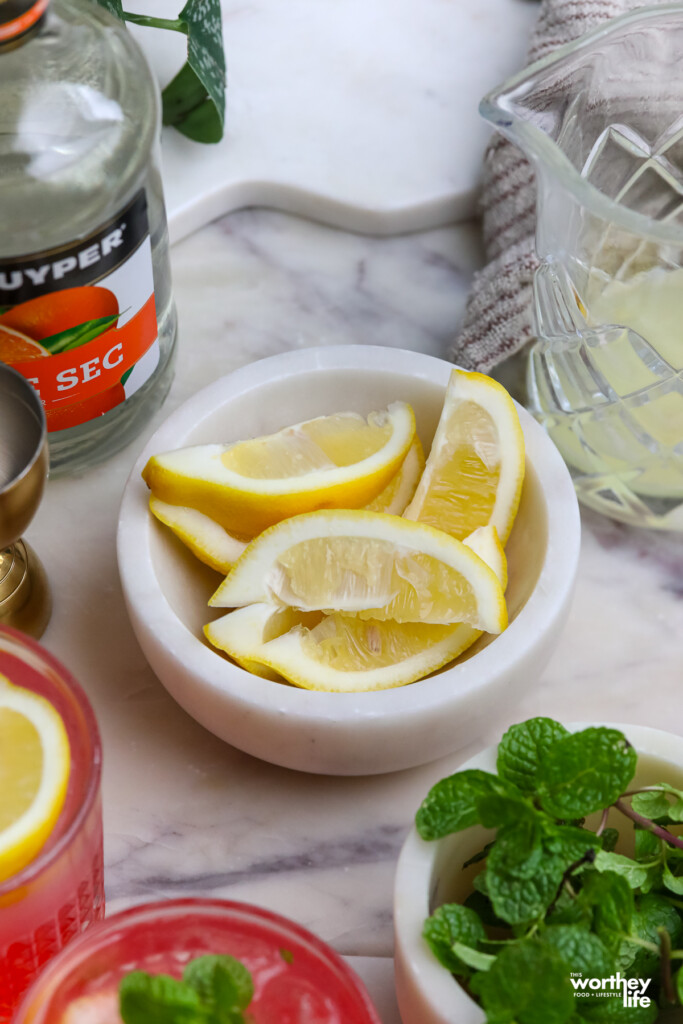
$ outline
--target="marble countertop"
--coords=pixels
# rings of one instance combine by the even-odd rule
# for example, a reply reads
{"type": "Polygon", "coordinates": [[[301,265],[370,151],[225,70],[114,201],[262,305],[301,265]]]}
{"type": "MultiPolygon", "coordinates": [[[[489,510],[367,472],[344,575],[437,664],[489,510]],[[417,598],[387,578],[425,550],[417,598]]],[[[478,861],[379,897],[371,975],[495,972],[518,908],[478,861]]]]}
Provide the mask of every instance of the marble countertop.
{"type": "MultiPolygon", "coordinates": [[[[71,668],[91,697],[103,732],[106,885],[109,911],[154,898],[194,895],[224,896],[254,902],[298,920],[354,959],[368,980],[386,1024],[399,1022],[391,992],[392,889],[395,860],[416,808],[429,786],[486,743],[494,741],[506,725],[491,708],[490,728],[468,748],[436,763],[392,775],[347,779],[307,776],[259,762],[212,737],[176,706],[146,664],[127,619],[117,575],[115,545],[117,511],[124,483],[137,454],[160,421],[197,389],[246,362],[296,347],[365,342],[443,355],[462,316],[469,281],[481,258],[476,224],[467,223],[411,236],[377,239],[355,236],[270,211],[246,211],[230,215],[176,245],[172,252],[175,289],[180,318],[180,344],[176,378],[164,408],[133,445],[85,477],[50,480],[43,503],[27,535],[43,559],[53,587],[56,608],[42,642],[71,668]]],[[[683,611],[683,538],[632,530],[584,512],[582,552],[575,598],[560,644],[531,694],[519,703],[517,720],[540,713],[566,720],[607,720],[683,731],[680,700],[683,611]]]]}

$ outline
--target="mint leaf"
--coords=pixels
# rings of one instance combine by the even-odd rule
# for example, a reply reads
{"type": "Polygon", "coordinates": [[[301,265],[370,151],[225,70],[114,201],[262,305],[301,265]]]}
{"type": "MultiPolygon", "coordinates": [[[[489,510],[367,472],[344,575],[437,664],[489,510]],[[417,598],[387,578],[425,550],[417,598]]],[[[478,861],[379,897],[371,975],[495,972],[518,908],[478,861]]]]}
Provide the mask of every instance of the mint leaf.
{"type": "Polygon", "coordinates": [[[606,871],[612,871],[624,877],[632,889],[637,889],[647,882],[649,870],[630,858],[616,853],[600,850],[596,855],[594,862],[595,869],[601,872],[606,871]]]}
{"type": "MultiPolygon", "coordinates": [[[[607,978],[612,974],[615,968],[614,958],[602,941],[595,935],[578,925],[555,925],[547,928],[542,937],[542,941],[556,950],[566,965],[567,974],[578,973],[590,978],[607,978]]],[[[586,1005],[586,996],[574,996],[580,1007],[586,1005]]]]}
{"type": "Polygon", "coordinates": [[[636,828],[634,832],[635,846],[635,859],[639,861],[651,861],[662,856],[662,840],[654,834],[644,829],[636,828]]]}
{"type": "Polygon", "coordinates": [[[627,787],[635,772],[637,755],[622,733],[613,729],[592,727],[577,733],[571,734],[559,740],[542,755],[537,775],[539,797],[544,810],[560,819],[580,818],[615,802],[627,787]]]}
{"type": "Polygon", "coordinates": [[[629,934],[635,909],[635,903],[633,893],[627,881],[622,877],[611,871],[602,873],[592,870],[585,873],[583,886],[577,900],[593,914],[593,930],[613,954],[620,946],[622,935],[629,934]]]}
{"type": "Polygon", "coordinates": [[[463,863],[462,868],[465,869],[473,864],[478,863],[486,859],[496,840],[492,840],[484,846],[481,850],[474,854],[463,863]]]}
{"type": "Polygon", "coordinates": [[[480,819],[477,804],[482,797],[504,792],[505,788],[495,775],[476,769],[470,769],[447,777],[433,786],[416,814],[416,827],[421,837],[426,840],[434,840],[465,829],[480,823],[480,819]]]}
{"type": "Polygon", "coordinates": [[[670,805],[665,793],[660,790],[637,793],[632,797],[631,804],[634,811],[643,816],[653,821],[662,818],[668,817],[670,805]]]}
{"type": "Polygon", "coordinates": [[[614,851],[619,839],[619,833],[617,829],[608,827],[603,830],[601,835],[602,843],[602,849],[608,852],[614,851]]]}
{"type": "Polygon", "coordinates": [[[541,758],[556,742],[569,734],[561,724],[549,718],[537,717],[512,726],[504,735],[498,747],[497,770],[500,777],[514,784],[524,793],[534,793],[536,789],[536,777],[541,758]]]}
{"type": "Polygon", "coordinates": [[[621,998],[601,998],[582,1009],[582,1019],[593,1024],[653,1024],[660,1021],[659,1010],[656,1001],[652,1000],[649,1006],[625,1007],[621,998]]]}
{"type": "MultiPolygon", "coordinates": [[[[678,912],[664,896],[656,894],[649,894],[638,899],[630,934],[638,938],[652,943],[659,947],[660,941],[659,928],[665,929],[669,933],[674,949],[683,935],[683,922],[678,912]]],[[[626,942],[624,946],[630,945],[633,955],[629,964],[629,975],[639,977],[651,977],[657,974],[659,967],[659,954],[626,942]]]]}
{"type": "Polygon", "coordinates": [[[493,955],[476,950],[456,941],[453,945],[453,952],[463,963],[478,971],[485,971],[489,970],[496,957],[493,955]]]}
{"type": "Polygon", "coordinates": [[[434,914],[426,920],[423,929],[423,936],[439,962],[452,973],[465,977],[469,977],[471,965],[454,950],[455,944],[477,950],[480,942],[487,938],[482,922],[473,910],[457,904],[447,904],[438,908],[434,914]]]}
{"type": "Polygon", "coordinates": [[[192,986],[208,1008],[235,1014],[245,1009],[253,999],[254,989],[250,972],[239,960],[227,955],[206,955],[189,962],[183,973],[183,981],[192,986]]]}
{"type": "Polygon", "coordinates": [[[565,962],[557,951],[546,944],[531,939],[506,946],[487,972],[478,973],[471,983],[472,990],[480,997],[489,1021],[499,1024],[511,1024],[514,1020],[518,1024],[565,1024],[574,1013],[574,997],[565,962]]]}
{"type": "Polygon", "coordinates": [[[668,863],[664,863],[663,869],[662,880],[665,887],[677,895],[683,895],[683,877],[678,877],[673,874],[670,869],[668,863]]]}
{"type": "Polygon", "coordinates": [[[495,913],[510,924],[520,924],[531,921],[543,914],[555,900],[565,872],[585,856],[590,856],[599,845],[599,841],[593,833],[570,826],[551,826],[544,828],[537,824],[532,829],[526,822],[514,829],[500,830],[497,841],[488,858],[486,875],[488,891],[495,913]]]}
{"type": "Polygon", "coordinates": [[[485,827],[489,828],[513,825],[525,818],[530,820],[536,817],[536,813],[529,801],[521,797],[516,798],[510,795],[489,794],[478,799],[476,806],[480,823],[485,827]]]}
{"type": "Polygon", "coordinates": [[[207,1019],[199,994],[187,983],[162,974],[153,976],[145,972],[137,971],[130,973],[123,978],[119,986],[119,998],[120,1014],[124,1024],[204,1024],[207,1019]]]}

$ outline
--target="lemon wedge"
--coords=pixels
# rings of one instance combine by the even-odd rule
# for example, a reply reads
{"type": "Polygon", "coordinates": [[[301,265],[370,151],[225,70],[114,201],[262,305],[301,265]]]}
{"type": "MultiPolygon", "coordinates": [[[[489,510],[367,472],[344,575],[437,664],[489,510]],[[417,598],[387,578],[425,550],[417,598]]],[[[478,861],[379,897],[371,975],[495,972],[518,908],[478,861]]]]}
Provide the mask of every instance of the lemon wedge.
{"type": "Polygon", "coordinates": [[[322,614],[318,612],[306,613],[287,607],[282,607],[261,603],[237,609],[204,626],[204,634],[212,645],[228,654],[237,664],[254,674],[270,679],[281,680],[281,675],[265,666],[261,659],[262,650],[264,645],[299,625],[310,628],[321,622],[322,614]]]}
{"type": "Polygon", "coordinates": [[[10,683],[6,677],[0,674],[0,882],[16,874],[34,859],[49,837],[64,805],[70,771],[70,748],[65,726],[60,715],[45,698],[10,683]]]}
{"type": "Polygon", "coordinates": [[[391,621],[362,620],[336,613],[324,617],[320,624],[311,629],[299,626],[265,644],[260,654],[263,663],[300,688],[333,692],[359,692],[392,688],[411,683],[435,671],[461,654],[480,634],[465,625],[439,625],[427,623],[398,623],[391,621]]]}
{"type": "Polygon", "coordinates": [[[372,501],[364,507],[369,511],[373,511],[396,515],[401,515],[414,496],[418,483],[425,466],[425,456],[420,440],[416,435],[410,448],[399,470],[382,492],[372,501]]]}
{"type": "MultiPolygon", "coordinates": [[[[284,679],[302,688],[332,692],[357,692],[385,689],[408,684],[422,678],[458,657],[478,639],[482,632],[463,624],[445,626],[428,624],[365,620],[336,613],[316,620],[306,622],[302,613],[268,604],[254,604],[231,612],[205,627],[205,634],[214,645],[226,651],[245,668],[274,679],[284,679]]],[[[496,572],[503,587],[507,574],[505,555],[494,527],[482,527],[464,541],[496,572]]]]}
{"type": "Polygon", "coordinates": [[[405,518],[432,525],[459,539],[466,537],[479,527],[490,524],[496,527],[500,541],[504,545],[510,533],[519,504],[524,476],[525,459],[523,434],[513,400],[502,386],[490,377],[453,369],[447,390],[442,413],[425,468],[414,497],[404,513],[405,518]]]}
{"type": "Polygon", "coordinates": [[[217,571],[226,575],[246,548],[246,543],[234,537],[213,520],[195,509],[169,504],[151,495],[149,505],[150,511],[162,523],[171,529],[174,534],[193,552],[198,559],[217,571]]]}
{"type": "Polygon", "coordinates": [[[408,404],[397,401],[381,412],[371,413],[366,419],[356,413],[341,413],[312,420],[283,429],[278,433],[229,445],[212,444],[186,448],[151,457],[142,473],[154,496],[170,504],[190,507],[204,513],[231,533],[250,538],[283,519],[320,508],[360,508],[376,498],[398,472],[416,436],[414,413],[408,404]]]}
{"type": "Polygon", "coordinates": [[[335,611],[370,619],[443,624],[462,623],[497,634],[507,626],[507,612],[502,588],[494,572],[470,548],[439,530],[395,516],[365,511],[322,510],[281,522],[252,541],[209,603],[217,607],[239,607],[260,602],[288,605],[304,611],[335,611]]]}

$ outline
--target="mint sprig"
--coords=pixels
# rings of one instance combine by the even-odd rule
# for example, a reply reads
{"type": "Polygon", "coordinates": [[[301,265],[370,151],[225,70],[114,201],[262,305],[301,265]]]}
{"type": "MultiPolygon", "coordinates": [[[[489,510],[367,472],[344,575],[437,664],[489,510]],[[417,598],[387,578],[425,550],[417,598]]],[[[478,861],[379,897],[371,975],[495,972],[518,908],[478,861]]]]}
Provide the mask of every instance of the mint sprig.
{"type": "Polygon", "coordinates": [[[205,143],[216,143],[223,137],[225,114],[226,69],[220,0],[188,0],[175,20],[125,12],[121,0],[93,0],[120,20],[144,26],[179,32],[188,38],[187,61],[162,92],[162,119],[164,125],[170,125],[194,141],[205,143]]]}
{"type": "Polygon", "coordinates": [[[247,1024],[248,1018],[243,1014],[253,999],[253,984],[250,973],[240,961],[228,955],[206,955],[190,961],[184,971],[181,981],[166,975],[153,975],[140,971],[131,972],[122,979],[119,986],[119,1000],[120,1014],[124,1024],[247,1024]]]}
{"type": "Polygon", "coordinates": [[[478,825],[497,831],[467,863],[481,865],[466,903],[441,905],[425,923],[423,935],[440,963],[463,982],[480,1002],[492,1024],[650,1024],[659,1018],[683,1023],[683,838],[675,829],[683,823],[683,792],[669,783],[629,790],[637,765],[637,754],[620,730],[593,727],[571,734],[553,719],[537,718],[510,727],[498,747],[497,774],[472,769],[454,774],[433,786],[416,815],[416,826],[423,839],[432,840],[478,825]],[[616,984],[644,996],[634,1004],[609,992],[616,984]],[[607,827],[608,815],[623,814],[627,829],[607,827]],[[597,825],[590,829],[584,820],[595,813],[597,825]]]}

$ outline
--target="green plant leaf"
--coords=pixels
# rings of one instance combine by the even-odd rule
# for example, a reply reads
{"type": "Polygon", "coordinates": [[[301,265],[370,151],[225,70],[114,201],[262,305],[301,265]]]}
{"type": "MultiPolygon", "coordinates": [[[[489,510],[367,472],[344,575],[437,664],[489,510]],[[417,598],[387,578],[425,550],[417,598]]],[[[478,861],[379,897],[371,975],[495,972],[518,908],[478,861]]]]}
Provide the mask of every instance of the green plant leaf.
{"type": "Polygon", "coordinates": [[[207,1019],[200,997],[193,987],[186,983],[165,975],[150,975],[145,972],[135,971],[125,976],[120,983],[119,990],[120,1013],[124,1024],[203,1024],[207,1019]]]}
{"type": "Polygon", "coordinates": [[[209,1008],[234,1014],[245,1009],[253,999],[254,989],[250,972],[239,960],[227,955],[205,955],[190,961],[183,972],[183,981],[191,985],[198,993],[204,1004],[209,1008]]]}
{"type": "Polygon", "coordinates": [[[226,70],[223,41],[220,0],[188,0],[179,15],[178,21],[187,28],[188,40],[187,62],[162,93],[163,124],[174,126],[189,138],[206,143],[214,143],[222,139],[225,117],[226,70]]]}
{"type": "Polygon", "coordinates": [[[570,867],[599,846],[599,841],[593,833],[570,826],[549,826],[544,829],[537,822],[532,829],[525,822],[513,829],[500,830],[497,841],[488,858],[486,875],[489,894],[495,913],[510,924],[520,924],[534,920],[546,912],[557,896],[564,874],[570,867]]]}
{"type": "Polygon", "coordinates": [[[472,965],[454,950],[455,944],[477,950],[480,942],[487,938],[482,922],[473,910],[457,904],[447,904],[439,907],[435,913],[424,922],[423,935],[433,953],[443,966],[456,975],[469,977],[472,965]]]}
{"type": "Polygon", "coordinates": [[[665,793],[660,790],[637,793],[632,797],[631,804],[634,811],[643,816],[653,821],[662,818],[666,818],[669,814],[670,804],[665,793]]]}
{"type": "Polygon", "coordinates": [[[635,849],[635,859],[638,861],[651,861],[662,855],[662,840],[656,835],[645,829],[636,828],[634,831],[635,849]]]}
{"type": "Polygon", "coordinates": [[[609,827],[604,829],[601,836],[602,842],[602,849],[607,852],[613,852],[615,849],[619,839],[619,833],[617,829],[609,827]]]}
{"type": "Polygon", "coordinates": [[[539,796],[544,810],[560,819],[575,819],[613,804],[627,787],[635,772],[637,754],[623,734],[617,730],[601,727],[592,727],[577,733],[568,735],[554,744],[542,755],[537,775],[539,796]]]}
{"type": "Polygon", "coordinates": [[[665,887],[677,895],[683,895],[683,877],[678,877],[674,875],[669,867],[668,863],[665,863],[663,867],[662,881],[665,887]]]}
{"type": "Polygon", "coordinates": [[[659,1008],[653,999],[649,1006],[625,1007],[621,998],[601,998],[582,1009],[582,1019],[593,1024],[654,1024],[655,1021],[659,1021],[659,1008]]]}
{"type": "Polygon", "coordinates": [[[485,953],[458,942],[453,943],[453,953],[465,964],[471,968],[478,971],[488,971],[496,958],[494,955],[485,953]]]}
{"type": "Polygon", "coordinates": [[[549,718],[537,717],[510,727],[504,735],[498,747],[497,770],[500,777],[514,784],[524,793],[534,793],[536,789],[536,777],[541,758],[556,742],[569,734],[561,724],[549,718]]]}
{"type": "Polygon", "coordinates": [[[531,821],[536,817],[536,813],[531,803],[520,795],[516,797],[509,795],[490,794],[480,797],[477,801],[477,810],[480,823],[485,827],[489,828],[513,825],[524,819],[531,821]]]}
{"type": "Polygon", "coordinates": [[[543,934],[542,941],[553,947],[563,959],[569,973],[580,973],[584,976],[599,978],[609,977],[615,968],[614,957],[600,939],[580,925],[554,925],[547,928],[543,934]]]}
{"type": "MultiPolygon", "coordinates": [[[[659,929],[664,928],[670,935],[672,947],[675,947],[683,936],[683,922],[678,912],[664,895],[650,894],[637,898],[631,929],[631,935],[654,944],[659,948],[660,942],[659,929]]],[[[624,946],[629,945],[634,953],[628,966],[630,976],[651,977],[658,973],[660,961],[659,954],[626,942],[624,946]]]]}
{"type": "Polygon", "coordinates": [[[421,837],[426,840],[435,840],[449,834],[464,830],[480,822],[477,804],[482,797],[504,791],[505,787],[495,775],[476,769],[470,769],[450,776],[442,780],[432,787],[416,814],[416,827],[421,837]]]}
{"type": "Polygon", "coordinates": [[[624,877],[632,889],[639,889],[648,879],[649,870],[630,858],[616,853],[599,850],[594,861],[594,866],[597,871],[612,871],[624,877]]]}
{"type": "Polygon", "coordinates": [[[627,881],[621,876],[611,871],[601,872],[593,870],[585,872],[583,885],[577,900],[592,913],[594,931],[612,953],[616,953],[620,945],[622,935],[629,935],[635,908],[635,903],[633,893],[627,881]]]}
{"type": "Polygon", "coordinates": [[[474,992],[479,995],[489,1020],[499,1024],[565,1024],[574,1013],[574,997],[565,962],[556,950],[546,944],[531,939],[506,946],[487,972],[478,973],[470,984],[474,992]]]}

